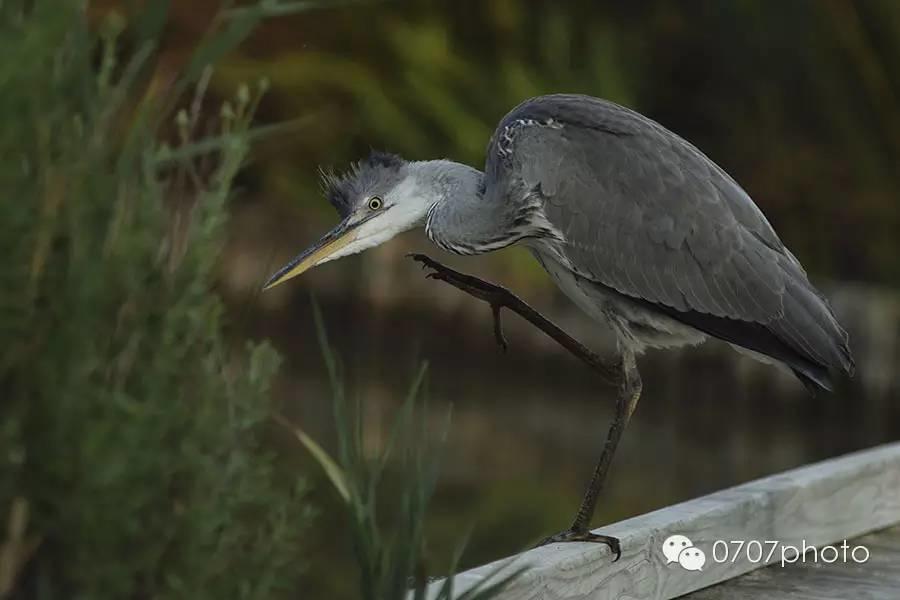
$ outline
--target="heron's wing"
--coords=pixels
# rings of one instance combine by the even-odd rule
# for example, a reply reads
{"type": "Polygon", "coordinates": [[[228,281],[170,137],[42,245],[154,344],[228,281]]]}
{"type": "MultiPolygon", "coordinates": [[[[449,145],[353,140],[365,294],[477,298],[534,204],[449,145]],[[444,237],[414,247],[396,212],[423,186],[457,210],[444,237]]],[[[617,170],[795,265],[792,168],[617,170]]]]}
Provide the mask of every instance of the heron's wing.
{"type": "Polygon", "coordinates": [[[822,298],[810,284],[800,264],[784,246],[762,213],[735,181],[696,148],[653,121],[618,105],[583,96],[550,96],[521,105],[502,121],[490,146],[486,173],[508,189],[542,194],[546,218],[563,236],[562,257],[579,276],[595,281],[630,297],[659,306],[662,310],[715,324],[717,319],[761,325],[809,359],[823,366],[850,368],[845,335],[822,298]]]}

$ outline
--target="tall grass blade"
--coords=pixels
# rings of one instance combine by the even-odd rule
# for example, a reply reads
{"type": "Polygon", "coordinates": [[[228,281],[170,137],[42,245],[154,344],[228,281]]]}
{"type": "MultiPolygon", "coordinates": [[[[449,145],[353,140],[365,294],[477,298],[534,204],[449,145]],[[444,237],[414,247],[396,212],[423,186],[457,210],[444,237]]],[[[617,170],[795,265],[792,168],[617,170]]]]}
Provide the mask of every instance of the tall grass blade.
{"type": "Polygon", "coordinates": [[[349,503],[351,499],[350,491],[346,479],[344,472],[325,450],[298,426],[288,421],[282,417],[277,417],[276,420],[292,432],[295,437],[300,441],[322,468],[332,484],[345,503],[349,503]]]}

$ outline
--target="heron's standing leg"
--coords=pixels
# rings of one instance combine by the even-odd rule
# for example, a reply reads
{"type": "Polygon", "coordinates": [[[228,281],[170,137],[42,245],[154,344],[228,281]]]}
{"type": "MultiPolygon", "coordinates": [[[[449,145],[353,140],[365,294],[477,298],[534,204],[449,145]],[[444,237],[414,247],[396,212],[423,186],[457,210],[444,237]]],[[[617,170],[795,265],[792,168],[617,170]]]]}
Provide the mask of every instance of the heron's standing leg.
{"type": "Polygon", "coordinates": [[[624,431],[635,409],[641,394],[642,384],[633,351],[627,348],[622,352],[620,365],[621,375],[614,418],[608,432],[602,453],[589,482],[580,506],[571,527],[567,530],[543,540],[539,545],[560,542],[582,541],[603,543],[609,546],[616,555],[616,561],[621,553],[618,538],[592,533],[589,526],[596,507],[597,501],[605,483],[612,460],[624,431]]]}

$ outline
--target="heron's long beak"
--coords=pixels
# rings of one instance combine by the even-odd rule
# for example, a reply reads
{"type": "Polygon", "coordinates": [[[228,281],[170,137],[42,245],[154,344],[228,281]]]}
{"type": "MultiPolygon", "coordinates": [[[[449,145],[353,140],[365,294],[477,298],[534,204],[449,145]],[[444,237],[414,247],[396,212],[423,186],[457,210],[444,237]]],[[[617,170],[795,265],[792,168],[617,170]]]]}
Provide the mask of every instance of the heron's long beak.
{"type": "Polygon", "coordinates": [[[293,259],[269,279],[262,289],[267,290],[303,273],[321,262],[356,239],[357,233],[357,228],[360,223],[350,224],[345,220],[325,235],[311,247],[293,259]]]}

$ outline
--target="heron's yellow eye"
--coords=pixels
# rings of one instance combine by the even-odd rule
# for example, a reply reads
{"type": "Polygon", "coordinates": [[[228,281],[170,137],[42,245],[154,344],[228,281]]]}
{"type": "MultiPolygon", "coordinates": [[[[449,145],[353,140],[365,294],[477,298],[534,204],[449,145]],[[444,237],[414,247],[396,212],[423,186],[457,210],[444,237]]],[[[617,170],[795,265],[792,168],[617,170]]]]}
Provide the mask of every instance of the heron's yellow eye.
{"type": "Polygon", "coordinates": [[[375,211],[381,209],[383,205],[383,200],[377,196],[372,196],[368,202],[368,206],[371,210],[375,211]]]}

